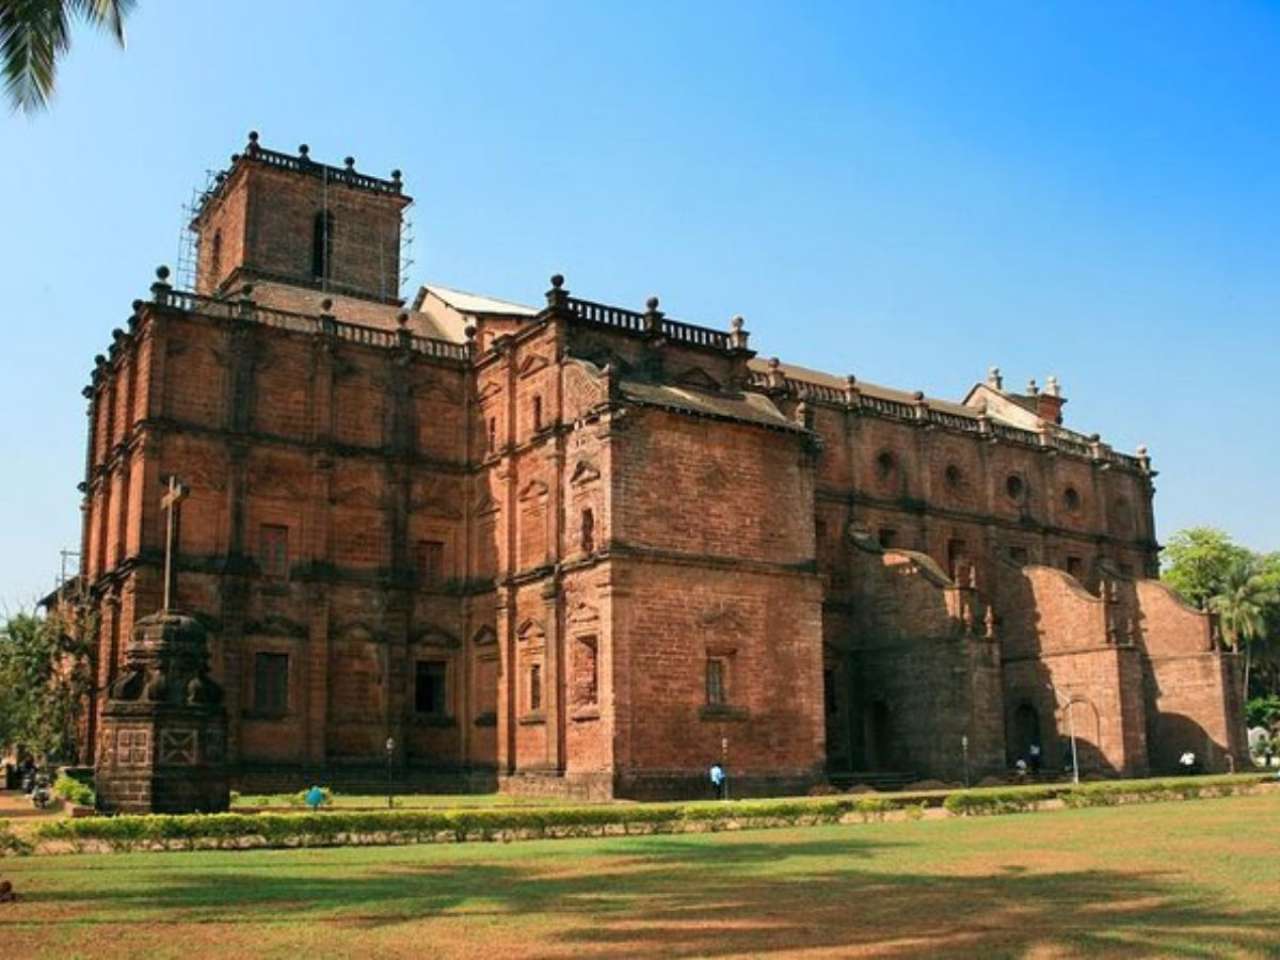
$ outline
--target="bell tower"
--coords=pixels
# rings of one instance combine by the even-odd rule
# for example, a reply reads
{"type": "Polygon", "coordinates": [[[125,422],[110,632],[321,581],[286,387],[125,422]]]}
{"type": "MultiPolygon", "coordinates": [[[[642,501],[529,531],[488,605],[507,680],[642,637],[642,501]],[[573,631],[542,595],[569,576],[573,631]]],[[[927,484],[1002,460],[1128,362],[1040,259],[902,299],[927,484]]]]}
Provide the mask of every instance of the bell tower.
{"type": "Polygon", "coordinates": [[[211,188],[199,200],[191,226],[197,237],[196,293],[214,297],[248,282],[267,282],[318,290],[399,306],[400,261],[403,212],[413,201],[402,192],[401,171],[395,170],[387,180],[356,171],[354,158],[347,157],[341,169],[311,160],[306,144],[299,146],[297,156],[261,147],[256,131],[249,133],[245,152],[232,154],[230,167],[218,174],[211,188]]]}

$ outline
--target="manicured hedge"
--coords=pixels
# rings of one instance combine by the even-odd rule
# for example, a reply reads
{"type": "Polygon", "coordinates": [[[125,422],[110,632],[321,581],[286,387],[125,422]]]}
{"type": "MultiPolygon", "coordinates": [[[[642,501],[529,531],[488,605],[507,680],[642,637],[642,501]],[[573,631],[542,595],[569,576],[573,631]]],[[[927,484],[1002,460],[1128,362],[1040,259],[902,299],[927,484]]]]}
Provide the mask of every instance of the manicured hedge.
{"type": "Polygon", "coordinates": [[[97,817],[53,821],[40,825],[37,835],[44,842],[65,843],[78,850],[106,847],[118,853],[141,849],[176,850],[219,848],[405,844],[426,842],[586,836],[681,831],[691,829],[723,830],[745,827],[834,823],[851,816],[881,820],[896,804],[886,797],[844,797],[815,800],[770,800],[717,803],[627,805],[551,808],[542,807],[470,810],[405,810],[310,813],[211,814],[97,817]]]}
{"type": "MultiPolygon", "coordinates": [[[[890,812],[902,808],[909,820],[924,816],[919,796],[846,796],[676,804],[628,804],[564,807],[519,807],[459,810],[407,809],[375,811],[290,812],[96,817],[50,821],[39,825],[35,836],[44,844],[66,845],[77,851],[106,848],[113,851],[219,849],[407,844],[432,842],[587,836],[734,829],[833,823],[852,819],[881,820],[890,812]]],[[[943,805],[951,814],[965,816],[1003,814],[1032,810],[1045,801],[1060,797],[1069,808],[1226,794],[1250,789],[1267,778],[1259,777],[1212,777],[1094,783],[1076,787],[1059,785],[961,790],[947,796],[943,805]]],[[[0,850],[6,833],[0,830],[0,850]]]]}

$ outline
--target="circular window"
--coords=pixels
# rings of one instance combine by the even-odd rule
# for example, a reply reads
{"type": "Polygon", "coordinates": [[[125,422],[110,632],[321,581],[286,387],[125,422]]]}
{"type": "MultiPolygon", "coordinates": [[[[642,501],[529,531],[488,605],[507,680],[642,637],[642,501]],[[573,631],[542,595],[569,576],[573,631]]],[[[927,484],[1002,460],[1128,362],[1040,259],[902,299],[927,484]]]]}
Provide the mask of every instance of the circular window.
{"type": "Polygon", "coordinates": [[[1025,499],[1026,493],[1026,485],[1023,479],[1019,476],[1015,474],[1009,476],[1006,481],[1006,491],[1008,496],[1013,500],[1017,502],[1021,502],[1025,499]]]}
{"type": "Polygon", "coordinates": [[[892,476],[897,467],[897,462],[896,458],[892,452],[886,450],[878,454],[876,461],[876,466],[877,476],[882,480],[886,480],[892,476]]]}
{"type": "Polygon", "coordinates": [[[958,466],[951,464],[946,467],[944,473],[944,479],[946,487],[952,491],[957,491],[963,487],[963,474],[958,466]]]}
{"type": "Polygon", "coordinates": [[[1078,491],[1073,487],[1068,486],[1063,495],[1064,504],[1068,511],[1075,512],[1079,510],[1081,505],[1081,497],[1078,491]]]}

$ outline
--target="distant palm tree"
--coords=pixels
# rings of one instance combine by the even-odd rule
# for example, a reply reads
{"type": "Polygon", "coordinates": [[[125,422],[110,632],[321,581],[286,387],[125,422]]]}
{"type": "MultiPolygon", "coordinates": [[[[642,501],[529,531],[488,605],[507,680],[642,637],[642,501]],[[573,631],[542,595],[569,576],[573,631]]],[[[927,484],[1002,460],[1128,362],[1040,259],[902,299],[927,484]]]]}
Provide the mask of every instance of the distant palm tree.
{"type": "Polygon", "coordinates": [[[7,93],[14,107],[22,112],[31,113],[45,107],[54,89],[57,61],[70,48],[70,19],[74,17],[109,31],[123,47],[125,41],[124,21],[137,0],[0,0],[0,57],[7,93]]]}
{"type": "Polygon", "coordinates": [[[1208,606],[1218,617],[1223,639],[1233,650],[1245,652],[1242,702],[1248,698],[1252,643],[1266,635],[1266,607],[1278,601],[1277,595],[1263,577],[1259,575],[1254,563],[1243,560],[1232,565],[1218,594],[1210,598],[1208,606]]]}

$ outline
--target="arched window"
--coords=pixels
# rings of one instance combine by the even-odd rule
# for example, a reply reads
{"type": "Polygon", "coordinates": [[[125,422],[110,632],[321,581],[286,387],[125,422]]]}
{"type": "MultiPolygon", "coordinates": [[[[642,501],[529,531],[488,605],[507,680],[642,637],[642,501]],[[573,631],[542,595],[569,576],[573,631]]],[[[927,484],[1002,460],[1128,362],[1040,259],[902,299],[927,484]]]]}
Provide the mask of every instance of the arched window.
{"type": "Polygon", "coordinates": [[[315,216],[313,223],[312,262],[312,275],[318,279],[330,279],[332,275],[332,263],[334,228],[335,224],[333,214],[328,211],[319,211],[315,216]]]}

